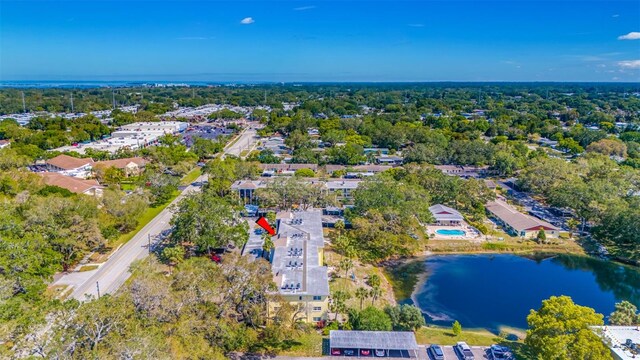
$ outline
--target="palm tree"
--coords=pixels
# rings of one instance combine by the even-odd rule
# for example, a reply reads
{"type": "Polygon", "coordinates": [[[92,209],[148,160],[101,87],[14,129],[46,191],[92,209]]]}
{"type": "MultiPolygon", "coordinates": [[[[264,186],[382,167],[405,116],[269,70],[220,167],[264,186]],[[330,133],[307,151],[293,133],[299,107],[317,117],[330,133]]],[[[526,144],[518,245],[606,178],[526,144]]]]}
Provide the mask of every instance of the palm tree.
{"type": "Polygon", "coordinates": [[[353,268],[354,265],[352,260],[348,258],[345,258],[341,260],[339,264],[339,268],[345,271],[345,278],[348,278],[348,271],[353,268]]]}
{"type": "Polygon", "coordinates": [[[360,300],[360,310],[364,309],[363,308],[363,303],[365,299],[369,297],[369,291],[366,289],[362,287],[361,287],[357,289],[355,293],[355,297],[360,300]]]}
{"type": "Polygon", "coordinates": [[[379,286],[374,286],[370,291],[370,295],[372,299],[372,306],[373,306],[375,302],[380,295],[382,295],[382,292],[379,286]]]}

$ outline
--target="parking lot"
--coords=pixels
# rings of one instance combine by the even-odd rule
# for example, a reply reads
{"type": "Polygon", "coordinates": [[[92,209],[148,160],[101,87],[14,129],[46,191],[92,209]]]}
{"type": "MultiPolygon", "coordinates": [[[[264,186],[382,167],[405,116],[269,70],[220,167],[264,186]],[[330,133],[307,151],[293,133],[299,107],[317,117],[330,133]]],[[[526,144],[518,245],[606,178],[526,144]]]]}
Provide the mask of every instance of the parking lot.
{"type": "MultiPolygon", "coordinates": [[[[475,359],[489,359],[489,358],[486,354],[486,348],[484,347],[471,347],[471,349],[474,355],[475,359]]],[[[455,360],[460,359],[454,350],[452,346],[443,346],[443,351],[445,355],[445,359],[448,360],[450,359],[455,360]]],[[[428,359],[432,359],[430,358],[428,357],[428,359]]]]}

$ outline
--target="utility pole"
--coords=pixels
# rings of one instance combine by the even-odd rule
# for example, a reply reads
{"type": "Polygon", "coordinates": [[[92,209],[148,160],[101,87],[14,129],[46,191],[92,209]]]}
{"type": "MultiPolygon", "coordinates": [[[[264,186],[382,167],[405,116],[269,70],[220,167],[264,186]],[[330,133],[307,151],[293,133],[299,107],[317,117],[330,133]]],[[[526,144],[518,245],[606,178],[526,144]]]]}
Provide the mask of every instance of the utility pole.
{"type": "Polygon", "coordinates": [[[73,93],[71,93],[71,95],[70,100],[72,113],[74,113],[74,108],[73,97],[73,93]]]}
{"type": "Polygon", "coordinates": [[[100,296],[100,290],[98,281],[96,281],[97,295],[99,300],[100,296]]]}
{"type": "Polygon", "coordinates": [[[26,108],[25,95],[23,90],[22,92],[22,101],[23,109],[23,113],[26,113],[26,108]]]}
{"type": "Polygon", "coordinates": [[[148,237],[148,253],[151,254],[151,236],[149,232],[148,237]]]}

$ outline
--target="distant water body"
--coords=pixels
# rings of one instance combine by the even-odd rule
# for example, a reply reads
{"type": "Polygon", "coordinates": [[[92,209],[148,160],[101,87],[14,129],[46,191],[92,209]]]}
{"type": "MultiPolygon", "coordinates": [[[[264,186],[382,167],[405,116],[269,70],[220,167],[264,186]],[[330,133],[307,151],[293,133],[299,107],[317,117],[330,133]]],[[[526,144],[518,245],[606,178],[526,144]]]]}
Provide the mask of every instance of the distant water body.
{"type": "Polygon", "coordinates": [[[466,328],[485,328],[497,332],[503,326],[523,329],[527,327],[526,318],[531,309],[539,309],[541,301],[552,296],[567,295],[572,297],[575,303],[593,308],[606,317],[614,310],[614,303],[625,299],[640,307],[640,270],[629,267],[585,257],[562,255],[536,260],[518,256],[501,254],[497,255],[445,255],[429,257],[426,261],[427,280],[414,291],[413,300],[424,312],[428,323],[448,326],[456,319],[466,328]]]}

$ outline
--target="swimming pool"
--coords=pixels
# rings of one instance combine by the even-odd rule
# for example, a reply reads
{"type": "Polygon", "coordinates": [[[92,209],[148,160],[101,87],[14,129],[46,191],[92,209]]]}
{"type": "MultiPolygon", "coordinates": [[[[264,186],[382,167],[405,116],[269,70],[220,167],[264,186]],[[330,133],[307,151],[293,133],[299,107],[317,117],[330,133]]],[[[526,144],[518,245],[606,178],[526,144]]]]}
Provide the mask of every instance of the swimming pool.
{"type": "Polygon", "coordinates": [[[449,236],[462,236],[466,235],[465,231],[454,229],[438,229],[437,231],[436,229],[436,234],[440,235],[449,236]]]}

